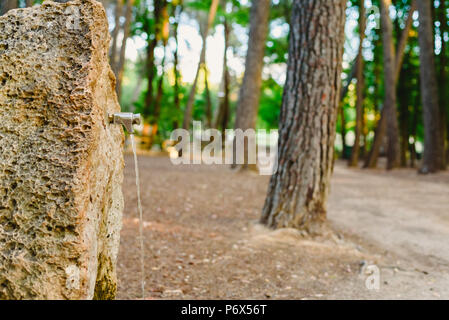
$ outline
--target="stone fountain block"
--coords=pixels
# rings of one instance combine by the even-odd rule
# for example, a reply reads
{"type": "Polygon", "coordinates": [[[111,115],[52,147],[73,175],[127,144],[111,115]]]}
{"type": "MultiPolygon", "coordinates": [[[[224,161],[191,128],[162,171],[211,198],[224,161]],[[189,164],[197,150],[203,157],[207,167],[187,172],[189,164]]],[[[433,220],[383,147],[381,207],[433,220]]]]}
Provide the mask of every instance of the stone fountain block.
{"type": "Polygon", "coordinates": [[[13,10],[0,18],[0,299],[113,299],[116,292],[116,266],[123,201],[121,188],[124,162],[122,151],[124,140],[123,129],[117,125],[109,125],[107,114],[120,111],[115,91],[115,79],[108,62],[108,51],[110,40],[106,15],[103,6],[94,0],[77,0],[62,4],[46,1],[42,6],[13,10]]]}

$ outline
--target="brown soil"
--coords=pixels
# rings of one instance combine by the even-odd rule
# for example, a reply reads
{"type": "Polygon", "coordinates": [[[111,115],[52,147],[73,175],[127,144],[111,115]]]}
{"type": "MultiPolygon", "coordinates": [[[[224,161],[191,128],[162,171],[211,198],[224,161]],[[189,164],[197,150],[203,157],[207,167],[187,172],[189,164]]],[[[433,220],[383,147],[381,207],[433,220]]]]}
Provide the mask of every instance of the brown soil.
{"type": "MultiPolygon", "coordinates": [[[[322,239],[305,239],[294,229],[271,231],[257,224],[266,194],[268,178],[254,174],[233,172],[226,166],[173,166],[168,158],[139,156],[144,217],[146,280],[146,299],[366,299],[419,298],[430,299],[449,298],[449,174],[418,176],[415,170],[401,170],[392,172],[347,169],[344,163],[336,163],[328,207],[329,226],[335,234],[322,239]],[[366,275],[362,266],[374,264],[380,268],[381,280],[380,290],[368,290],[365,285],[366,275]]],[[[119,289],[118,299],[140,299],[140,265],[136,200],[136,191],[132,158],[128,154],[126,161],[124,188],[125,208],[118,266],[119,289]]]]}

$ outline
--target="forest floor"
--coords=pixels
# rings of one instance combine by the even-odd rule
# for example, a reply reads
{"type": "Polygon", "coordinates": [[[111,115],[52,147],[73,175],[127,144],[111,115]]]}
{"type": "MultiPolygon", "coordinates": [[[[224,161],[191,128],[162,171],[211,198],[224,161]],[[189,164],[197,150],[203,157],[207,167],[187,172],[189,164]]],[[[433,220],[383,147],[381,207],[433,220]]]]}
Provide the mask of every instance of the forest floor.
{"type": "MultiPolygon", "coordinates": [[[[146,299],[449,299],[449,173],[420,177],[415,170],[407,169],[393,171],[348,169],[343,162],[336,162],[328,207],[329,226],[334,232],[333,236],[320,239],[305,239],[294,229],[271,231],[257,224],[266,194],[268,177],[250,173],[233,172],[226,166],[174,166],[166,156],[139,156],[144,220],[146,281],[146,299]],[[375,265],[380,269],[380,290],[368,290],[365,284],[368,275],[364,266],[375,265]]],[[[137,200],[132,157],[127,154],[124,183],[125,207],[118,264],[118,299],[140,299],[140,258],[136,204],[137,200]]]]}

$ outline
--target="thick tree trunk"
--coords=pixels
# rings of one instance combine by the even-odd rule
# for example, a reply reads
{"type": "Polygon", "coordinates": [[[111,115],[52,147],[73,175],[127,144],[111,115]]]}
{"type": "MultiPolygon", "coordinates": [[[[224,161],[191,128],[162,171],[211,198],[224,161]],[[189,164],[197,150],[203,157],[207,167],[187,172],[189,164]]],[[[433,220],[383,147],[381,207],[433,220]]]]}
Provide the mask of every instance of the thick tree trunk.
{"type": "Polygon", "coordinates": [[[116,87],[117,95],[120,102],[121,95],[121,87],[125,62],[126,45],[128,38],[130,34],[130,30],[132,18],[132,11],[134,3],[134,0],[127,0],[127,4],[125,16],[125,23],[123,29],[123,38],[120,50],[119,59],[117,67],[117,76],[116,87]]]}
{"type": "Polygon", "coordinates": [[[431,8],[429,0],[417,0],[417,6],[419,13],[419,34],[420,56],[420,70],[421,88],[423,108],[424,130],[424,146],[423,161],[420,170],[421,173],[434,173],[443,168],[443,150],[440,138],[440,116],[438,90],[438,86],[436,78],[436,74],[434,56],[434,50],[433,23],[431,16],[431,8]]]}
{"type": "MultiPolygon", "coordinates": [[[[400,73],[402,67],[404,54],[409,37],[410,33],[413,23],[413,14],[416,9],[416,0],[413,0],[411,4],[408,17],[406,23],[405,27],[402,32],[401,37],[397,46],[397,53],[395,59],[394,80],[394,84],[396,88],[396,86],[400,73]]],[[[376,127],[374,141],[368,157],[366,159],[364,164],[364,168],[374,168],[377,166],[377,162],[380,151],[384,138],[386,131],[387,123],[386,119],[387,115],[384,109],[382,107],[381,116],[376,127]]],[[[391,25],[391,21],[388,16],[383,16],[389,20],[390,20],[390,27],[391,25]]],[[[385,37],[384,33],[381,38],[385,37]]],[[[390,1],[388,0],[381,0],[384,1],[390,1]]],[[[385,100],[384,105],[385,107],[385,100]]]]}
{"type": "Polygon", "coordinates": [[[383,39],[384,71],[384,81],[385,99],[384,104],[387,129],[386,131],[388,139],[387,150],[387,169],[393,169],[400,166],[400,151],[399,136],[396,106],[397,102],[395,74],[395,64],[396,60],[395,55],[395,50],[393,44],[393,26],[389,14],[389,9],[391,4],[391,0],[381,0],[381,15],[383,39]]]}
{"type": "Polygon", "coordinates": [[[218,6],[219,0],[212,0],[211,5],[209,12],[208,19],[205,29],[202,35],[203,40],[202,43],[202,48],[199,62],[197,68],[196,75],[192,84],[184,114],[183,124],[183,128],[187,130],[190,128],[191,121],[193,109],[194,100],[195,100],[196,89],[200,71],[201,71],[202,67],[205,62],[206,50],[206,43],[208,34],[211,27],[215,18],[218,6]]]}
{"type": "Polygon", "coordinates": [[[340,97],[342,56],[343,54],[346,0],[306,0],[293,2],[287,75],[281,110],[279,132],[278,171],[271,177],[267,197],[261,219],[262,223],[272,228],[292,227],[300,229],[312,234],[319,233],[326,216],[326,206],[333,161],[336,119],[340,97]]]}
{"type": "Polygon", "coordinates": [[[33,2],[35,1],[32,0],[26,0],[26,7],[29,7],[33,6],[33,2]]]}
{"type": "Polygon", "coordinates": [[[360,42],[359,47],[359,51],[357,56],[356,69],[357,70],[356,75],[357,80],[356,93],[357,98],[356,103],[356,116],[355,135],[355,139],[350,159],[347,165],[354,167],[358,166],[358,161],[360,153],[360,138],[362,134],[363,124],[364,92],[363,94],[364,86],[364,77],[363,73],[364,67],[363,54],[363,42],[365,38],[366,21],[364,0],[360,0],[359,5],[359,36],[360,42]]]}

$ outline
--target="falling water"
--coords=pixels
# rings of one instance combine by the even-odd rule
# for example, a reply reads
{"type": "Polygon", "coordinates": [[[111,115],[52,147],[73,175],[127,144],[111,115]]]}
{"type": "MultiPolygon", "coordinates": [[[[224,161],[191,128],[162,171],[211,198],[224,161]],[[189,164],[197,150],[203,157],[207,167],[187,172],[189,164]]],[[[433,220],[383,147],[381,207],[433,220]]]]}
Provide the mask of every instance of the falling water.
{"type": "Polygon", "coordinates": [[[138,163],[137,159],[135,139],[133,134],[130,134],[131,143],[134,157],[134,162],[136,178],[137,196],[138,202],[139,224],[139,231],[141,258],[140,256],[141,264],[141,281],[142,299],[145,299],[145,276],[144,253],[144,249],[143,226],[143,219],[141,202],[140,189],[139,173],[138,168],[138,163]]]}

